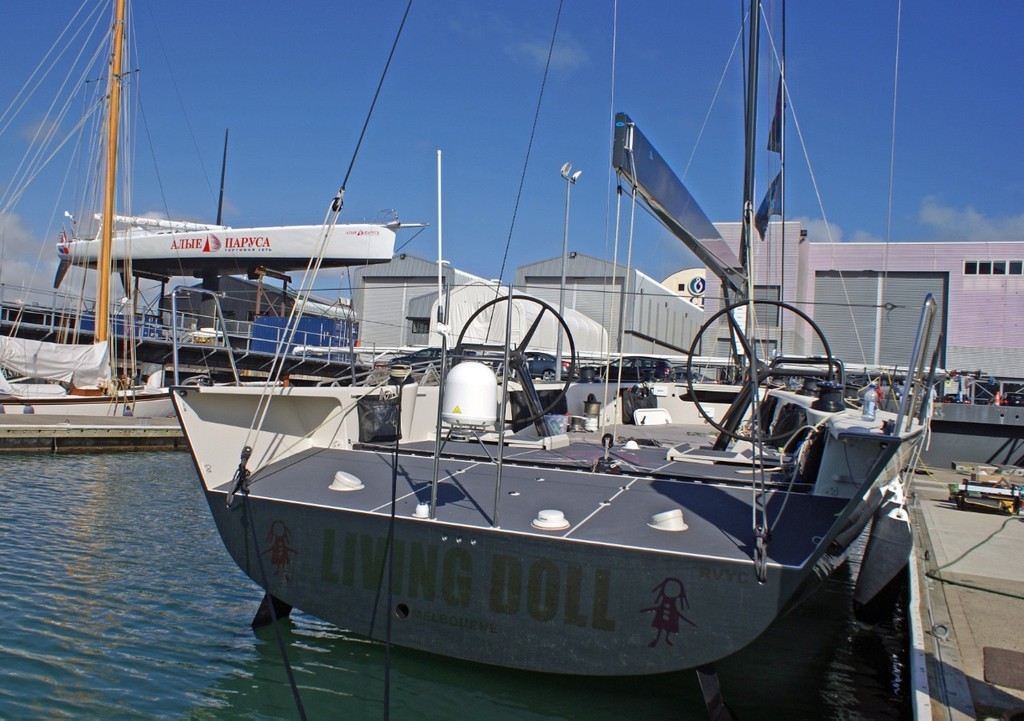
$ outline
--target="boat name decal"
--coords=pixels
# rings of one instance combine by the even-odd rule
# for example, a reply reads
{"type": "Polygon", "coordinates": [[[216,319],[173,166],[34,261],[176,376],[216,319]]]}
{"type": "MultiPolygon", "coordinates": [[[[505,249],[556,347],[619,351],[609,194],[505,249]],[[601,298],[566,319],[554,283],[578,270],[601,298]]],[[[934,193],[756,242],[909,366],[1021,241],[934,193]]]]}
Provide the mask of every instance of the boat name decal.
{"type": "MultiPolygon", "coordinates": [[[[549,559],[525,560],[519,557],[497,554],[481,559],[462,546],[443,547],[433,544],[395,539],[394,544],[393,571],[393,592],[398,595],[429,602],[440,601],[454,608],[481,607],[488,612],[513,616],[525,615],[537,622],[558,622],[605,631],[615,631],[617,621],[610,616],[611,573],[609,569],[574,563],[557,563],[549,559]],[[484,576],[474,575],[474,561],[490,564],[484,576]]],[[[339,585],[373,591],[380,587],[386,558],[386,538],[348,531],[339,538],[334,529],[326,528],[323,534],[321,581],[326,584],[339,585]]],[[[417,618],[437,623],[487,631],[494,627],[490,622],[424,609],[417,618]]]]}
{"type": "Polygon", "coordinates": [[[179,251],[184,250],[198,250],[204,253],[219,252],[222,248],[226,251],[253,250],[268,252],[272,249],[271,239],[267,236],[250,236],[241,237],[227,236],[222,239],[212,234],[208,234],[203,237],[173,238],[171,244],[171,250],[179,251]]]}
{"type": "Polygon", "coordinates": [[[271,246],[270,238],[266,236],[246,237],[229,237],[224,238],[224,246],[225,250],[233,250],[262,249],[269,250],[271,246]]]}
{"type": "Polygon", "coordinates": [[[683,620],[696,628],[695,623],[684,615],[684,611],[690,607],[682,581],[673,577],[667,577],[651,591],[655,593],[655,606],[641,609],[641,613],[653,612],[654,616],[651,625],[656,631],[656,637],[647,645],[653,649],[661,640],[664,633],[664,641],[667,645],[672,646],[670,635],[679,633],[679,621],[683,620]]]}
{"type": "Polygon", "coordinates": [[[206,243],[206,238],[173,238],[171,245],[171,250],[199,250],[203,249],[206,243]]]}
{"type": "Polygon", "coordinates": [[[373,229],[351,229],[346,231],[347,235],[361,236],[365,235],[370,236],[378,236],[381,234],[379,230],[373,229]]]}

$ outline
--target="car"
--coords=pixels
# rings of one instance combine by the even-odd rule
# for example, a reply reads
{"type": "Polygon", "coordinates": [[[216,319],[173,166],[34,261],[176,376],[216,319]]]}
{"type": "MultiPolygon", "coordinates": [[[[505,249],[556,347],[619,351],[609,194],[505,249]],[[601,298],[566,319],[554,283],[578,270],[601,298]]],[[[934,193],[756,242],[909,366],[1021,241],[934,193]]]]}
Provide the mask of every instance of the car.
{"type": "Polygon", "coordinates": [[[662,358],[643,356],[624,356],[619,360],[613,360],[607,368],[607,378],[611,383],[620,380],[620,365],[621,365],[621,382],[638,382],[642,381],[659,382],[675,380],[676,370],[670,362],[662,358]]]}
{"type": "MultiPolygon", "coordinates": [[[[439,368],[441,355],[441,347],[426,347],[409,354],[402,355],[391,359],[388,363],[391,368],[397,365],[406,365],[411,366],[414,372],[419,373],[425,370],[432,365],[439,368]]],[[[449,349],[449,357],[453,363],[463,359],[463,355],[455,360],[452,355],[452,349],[449,349]]],[[[478,354],[475,351],[469,350],[464,353],[464,356],[474,356],[478,354]]]]}
{"type": "Polygon", "coordinates": [[[1024,406],[1024,392],[1012,392],[1010,393],[1006,393],[1002,398],[1001,404],[1005,406],[1010,406],[1017,407],[1024,406]]]}
{"type": "MultiPolygon", "coordinates": [[[[526,365],[532,378],[538,378],[547,381],[556,379],[557,361],[556,356],[548,353],[531,351],[525,354],[526,365]]],[[[571,365],[568,360],[563,358],[561,365],[562,370],[561,375],[561,379],[568,379],[571,365]]]]}
{"type": "Polygon", "coordinates": [[[396,357],[390,360],[389,364],[392,366],[399,365],[407,365],[411,366],[416,370],[423,370],[432,363],[436,364],[440,362],[441,350],[439,347],[429,347],[418,350],[412,353],[396,357]]]}

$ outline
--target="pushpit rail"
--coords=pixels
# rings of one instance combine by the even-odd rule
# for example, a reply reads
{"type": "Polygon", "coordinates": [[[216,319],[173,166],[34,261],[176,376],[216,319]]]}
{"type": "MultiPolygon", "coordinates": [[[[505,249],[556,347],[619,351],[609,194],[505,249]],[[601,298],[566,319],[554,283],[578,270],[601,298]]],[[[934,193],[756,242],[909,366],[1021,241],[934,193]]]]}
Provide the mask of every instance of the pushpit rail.
{"type": "Polygon", "coordinates": [[[925,298],[915,339],[908,374],[900,403],[895,430],[907,430],[912,420],[916,416],[922,404],[929,401],[925,380],[925,367],[937,306],[933,296],[930,292],[925,298]],[[907,428],[903,428],[905,418],[907,428]]]}
{"type": "Polygon", "coordinates": [[[173,323],[172,324],[174,385],[180,385],[179,344],[177,317],[178,319],[177,301],[180,295],[187,295],[193,293],[205,294],[213,298],[215,306],[215,318],[225,345],[235,384],[240,386],[240,379],[232,348],[228,338],[228,331],[221,306],[220,299],[224,294],[205,289],[186,286],[176,286],[171,294],[173,323]]]}

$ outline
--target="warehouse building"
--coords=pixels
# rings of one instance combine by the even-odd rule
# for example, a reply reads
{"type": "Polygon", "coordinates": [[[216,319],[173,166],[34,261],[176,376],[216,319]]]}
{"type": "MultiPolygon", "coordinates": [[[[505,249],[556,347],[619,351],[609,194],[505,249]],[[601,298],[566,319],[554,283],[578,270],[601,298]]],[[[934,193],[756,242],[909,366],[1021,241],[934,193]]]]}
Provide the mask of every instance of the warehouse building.
{"type": "MultiPolygon", "coordinates": [[[[797,222],[772,223],[768,243],[755,245],[755,297],[789,302],[812,317],[829,340],[833,354],[850,364],[908,365],[924,299],[930,292],[937,304],[935,343],[939,366],[1006,378],[1024,378],[1024,241],[868,242],[825,242],[808,238],[797,222]]],[[[806,326],[787,315],[779,316],[767,308],[758,314],[770,351],[777,348],[786,353],[821,352],[806,326]]],[[[708,277],[705,307],[709,315],[721,307],[719,279],[708,277]]],[[[738,248],[740,223],[716,224],[726,241],[738,248]]],[[[724,342],[723,331],[714,336],[724,342]]]]}

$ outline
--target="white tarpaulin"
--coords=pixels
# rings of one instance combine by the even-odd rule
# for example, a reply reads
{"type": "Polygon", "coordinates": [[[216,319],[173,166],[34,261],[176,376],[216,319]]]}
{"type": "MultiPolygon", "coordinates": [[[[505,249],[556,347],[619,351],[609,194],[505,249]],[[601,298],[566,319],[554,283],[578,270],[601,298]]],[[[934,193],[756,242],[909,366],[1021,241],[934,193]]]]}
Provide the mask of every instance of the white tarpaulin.
{"type": "Polygon", "coordinates": [[[92,344],[61,344],[4,336],[0,336],[0,365],[17,374],[32,378],[73,383],[77,387],[91,387],[110,379],[109,348],[107,342],[92,344]]]}
{"type": "MultiPolygon", "coordinates": [[[[469,319],[481,306],[498,296],[507,296],[507,288],[496,289],[494,284],[479,282],[453,289],[449,297],[448,324],[452,334],[451,343],[455,343],[469,319]]],[[[579,312],[567,308],[563,315],[573,337],[578,354],[605,354],[608,349],[607,331],[600,324],[579,312]]],[[[505,302],[496,304],[477,317],[464,336],[464,343],[504,344],[507,306],[505,302]]],[[[512,320],[511,341],[517,346],[543,309],[539,304],[526,300],[515,300],[512,304],[512,320]]],[[[546,312],[529,343],[529,350],[555,353],[557,340],[561,327],[550,312],[546,312]]],[[[431,331],[436,334],[437,303],[431,310],[431,331]]],[[[563,352],[568,352],[568,348],[563,346],[563,352]]]]}

